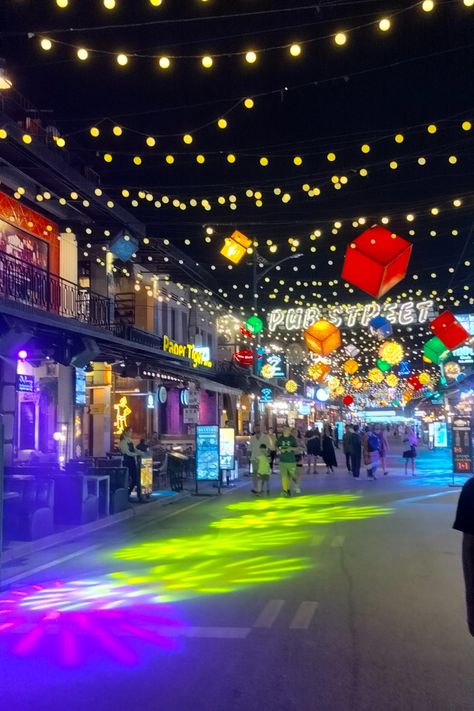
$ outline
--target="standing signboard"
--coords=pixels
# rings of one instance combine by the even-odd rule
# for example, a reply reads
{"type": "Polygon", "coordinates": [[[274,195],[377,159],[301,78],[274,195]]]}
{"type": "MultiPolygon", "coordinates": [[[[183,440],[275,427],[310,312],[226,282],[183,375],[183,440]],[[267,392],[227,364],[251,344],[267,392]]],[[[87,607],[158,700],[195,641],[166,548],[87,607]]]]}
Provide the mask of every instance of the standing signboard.
{"type": "Polygon", "coordinates": [[[220,471],[219,448],[219,429],[218,425],[196,425],[196,493],[198,492],[198,481],[217,481],[220,490],[220,471]]]}
{"type": "Polygon", "coordinates": [[[222,470],[233,470],[235,466],[235,430],[232,428],[220,428],[219,433],[220,468],[222,470]]]}
{"type": "Polygon", "coordinates": [[[472,435],[472,423],[470,417],[465,417],[455,416],[452,423],[452,440],[453,474],[469,474],[473,473],[473,458],[472,435]]]}

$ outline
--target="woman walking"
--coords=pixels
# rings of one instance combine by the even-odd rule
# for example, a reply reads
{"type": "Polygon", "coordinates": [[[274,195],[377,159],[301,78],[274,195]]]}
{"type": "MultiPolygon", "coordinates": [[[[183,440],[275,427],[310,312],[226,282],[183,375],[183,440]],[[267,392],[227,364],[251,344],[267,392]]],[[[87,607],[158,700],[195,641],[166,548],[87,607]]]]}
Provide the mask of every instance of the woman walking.
{"type": "Polygon", "coordinates": [[[375,427],[375,433],[379,440],[379,457],[384,476],[388,475],[387,467],[386,462],[386,458],[388,454],[389,447],[387,433],[383,425],[379,425],[375,427]]]}
{"type": "Polygon", "coordinates": [[[324,426],[322,441],[322,457],[327,469],[326,473],[329,474],[333,473],[333,468],[337,466],[337,461],[335,453],[334,441],[331,435],[331,429],[329,425],[324,426]]]}
{"type": "Polygon", "coordinates": [[[311,474],[311,465],[313,465],[314,474],[317,474],[317,457],[321,455],[321,434],[318,428],[314,428],[309,429],[305,436],[306,442],[306,447],[308,459],[308,474],[311,474]]]}
{"type": "Polygon", "coordinates": [[[408,462],[411,461],[411,472],[413,477],[416,476],[415,471],[415,459],[417,455],[417,449],[418,439],[412,427],[408,426],[405,431],[403,442],[405,449],[403,452],[403,457],[405,461],[405,475],[409,474],[408,473],[408,462]]]}

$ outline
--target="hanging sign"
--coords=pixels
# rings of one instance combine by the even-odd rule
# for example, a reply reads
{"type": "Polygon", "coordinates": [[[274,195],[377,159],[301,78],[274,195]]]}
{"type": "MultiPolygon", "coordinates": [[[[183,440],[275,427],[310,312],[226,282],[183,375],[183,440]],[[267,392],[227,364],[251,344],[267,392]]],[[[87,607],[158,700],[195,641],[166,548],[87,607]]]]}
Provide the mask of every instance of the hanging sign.
{"type": "Polygon", "coordinates": [[[218,481],[220,472],[219,451],[219,427],[216,425],[196,425],[196,481],[218,481]]]}
{"type": "Polygon", "coordinates": [[[468,474],[473,473],[472,423],[469,417],[461,417],[455,416],[452,423],[452,444],[453,466],[453,472],[460,474],[468,474]]]}
{"type": "Polygon", "coordinates": [[[198,424],[199,420],[199,409],[194,407],[185,407],[183,410],[183,424],[198,424]]]}
{"type": "Polygon", "coordinates": [[[287,370],[286,357],[282,354],[265,354],[262,359],[262,375],[267,372],[267,365],[269,374],[271,368],[271,374],[264,377],[277,378],[286,378],[287,370]]]}
{"type": "Polygon", "coordinates": [[[175,356],[193,361],[193,367],[195,368],[199,366],[202,367],[212,368],[213,364],[209,359],[208,349],[198,347],[193,344],[180,344],[174,341],[165,335],[163,338],[163,351],[167,352],[175,356]]]}
{"type": "Polygon", "coordinates": [[[219,433],[219,448],[220,470],[233,470],[235,466],[235,430],[232,428],[220,428],[219,433]]]}
{"type": "Polygon", "coordinates": [[[30,375],[22,374],[16,374],[16,391],[24,393],[34,393],[35,380],[34,376],[30,375]]]}

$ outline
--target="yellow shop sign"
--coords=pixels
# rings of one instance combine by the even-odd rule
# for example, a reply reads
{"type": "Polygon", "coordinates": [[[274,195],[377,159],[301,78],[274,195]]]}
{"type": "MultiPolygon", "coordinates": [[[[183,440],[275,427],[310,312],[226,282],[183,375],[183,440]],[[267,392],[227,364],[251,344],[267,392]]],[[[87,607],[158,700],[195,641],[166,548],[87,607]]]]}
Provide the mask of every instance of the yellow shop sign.
{"type": "Polygon", "coordinates": [[[163,338],[163,350],[173,355],[191,360],[193,363],[193,367],[199,367],[197,366],[212,368],[214,364],[209,359],[206,351],[209,349],[201,349],[192,344],[180,344],[175,342],[165,335],[163,338]]]}

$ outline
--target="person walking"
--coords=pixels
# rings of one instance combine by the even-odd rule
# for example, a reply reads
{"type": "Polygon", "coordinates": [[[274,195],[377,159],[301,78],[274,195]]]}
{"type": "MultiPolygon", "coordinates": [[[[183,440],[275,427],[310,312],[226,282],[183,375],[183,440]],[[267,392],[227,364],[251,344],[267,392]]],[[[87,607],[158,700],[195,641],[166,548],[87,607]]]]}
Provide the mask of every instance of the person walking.
{"type": "Polygon", "coordinates": [[[374,431],[379,440],[379,449],[380,461],[382,469],[384,476],[388,475],[386,460],[388,454],[389,448],[387,433],[383,425],[377,425],[374,431]]]}
{"type": "Polygon", "coordinates": [[[129,478],[129,490],[128,488],[129,499],[135,487],[137,491],[137,498],[138,502],[142,502],[140,474],[138,459],[143,453],[135,447],[132,438],[132,431],[131,427],[126,427],[120,436],[120,450],[123,456],[124,467],[128,468],[129,478]]]}
{"type": "Polygon", "coordinates": [[[416,477],[415,470],[415,460],[417,455],[417,451],[418,439],[412,427],[408,426],[405,431],[403,442],[405,449],[403,452],[403,457],[405,461],[405,475],[409,474],[408,473],[408,462],[411,461],[411,472],[413,477],[416,477]]]}
{"type": "Polygon", "coordinates": [[[295,493],[301,493],[301,479],[303,472],[303,462],[305,451],[305,443],[300,431],[295,427],[292,432],[297,442],[297,449],[295,453],[296,463],[295,488],[295,493]]]}
{"type": "Polygon", "coordinates": [[[343,437],[342,443],[343,447],[343,452],[345,456],[346,462],[347,471],[351,474],[351,462],[352,440],[352,429],[350,425],[346,425],[345,430],[343,437]]]}
{"type": "Polygon", "coordinates": [[[364,436],[362,440],[362,446],[363,450],[364,462],[367,468],[367,475],[370,480],[376,480],[375,473],[379,463],[379,440],[373,431],[372,426],[368,425],[365,429],[364,436]]]}
{"type": "Polygon", "coordinates": [[[305,436],[308,461],[308,474],[311,474],[311,466],[313,465],[314,474],[317,474],[317,460],[318,456],[321,456],[321,433],[317,427],[313,427],[308,430],[305,436]]]}
{"type": "Polygon", "coordinates": [[[458,502],[455,520],[453,526],[454,529],[463,533],[462,546],[462,559],[465,589],[465,596],[467,612],[467,623],[470,634],[474,637],[474,478],[470,478],[463,486],[458,502]]]}
{"type": "Polygon", "coordinates": [[[252,493],[257,493],[258,483],[258,457],[260,454],[260,445],[264,444],[270,452],[271,446],[271,442],[268,436],[262,430],[259,424],[256,424],[254,428],[254,433],[250,440],[250,460],[252,471],[252,493]]]}
{"type": "Polygon", "coordinates": [[[276,448],[277,450],[276,443],[276,435],[273,428],[269,428],[267,434],[268,439],[270,443],[270,449],[269,453],[271,473],[273,474],[274,464],[275,459],[276,455],[276,448]]]}
{"type": "Polygon", "coordinates": [[[270,452],[263,442],[260,446],[260,453],[257,458],[257,489],[256,493],[259,497],[263,492],[264,487],[268,496],[269,496],[270,490],[269,481],[270,483],[270,458],[269,460],[270,452]]]}
{"type": "Polygon", "coordinates": [[[279,456],[279,466],[282,484],[282,493],[287,496],[291,496],[291,482],[295,479],[296,473],[296,452],[298,448],[298,444],[295,438],[291,433],[290,427],[284,426],[281,435],[277,440],[277,448],[279,456]]]}
{"type": "Polygon", "coordinates": [[[331,433],[333,432],[328,424],[324,426],[322,441],[322,457],[327,469],[326,473],[329,474],[333,473],[333,468],[337,466],[337,461],[335,452],[334,443],[331,433]]]}
{"type": "Polygon", "coordinates": [[[360,470],[362,454],[362,442],[359,430],[359,425],[353,425],[353,430],[351,434],[351,447],[350,445],[351,452],[350,456],[351,460],[351,466],[352,476],[355,478],[359,478],[360,474],[360,470]]]}

